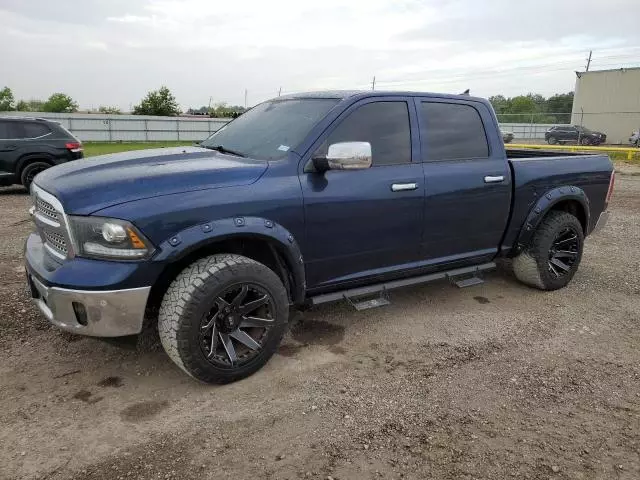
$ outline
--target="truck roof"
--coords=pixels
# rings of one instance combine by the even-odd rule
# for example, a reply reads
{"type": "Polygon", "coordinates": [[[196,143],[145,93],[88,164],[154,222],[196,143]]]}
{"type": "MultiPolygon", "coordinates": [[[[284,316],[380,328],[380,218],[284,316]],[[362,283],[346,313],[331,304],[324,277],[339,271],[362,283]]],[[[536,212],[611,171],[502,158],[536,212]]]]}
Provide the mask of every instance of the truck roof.
{"type": "Polygon", "coordinates": [[[429,92],[403,91],[388,91],[380,90],[376,91],[368,90],[327,90],[325,91],[319,91],[303,92],[284,95],[277,98],[284,99],[321,98],[341,99],[342,100],[352,97],[364,97],[412,96],[455,99],[460,100],[472,100],[476,101],[487,102],[485,98],[475,97],[464,94],[459,95],[429,92]]]}

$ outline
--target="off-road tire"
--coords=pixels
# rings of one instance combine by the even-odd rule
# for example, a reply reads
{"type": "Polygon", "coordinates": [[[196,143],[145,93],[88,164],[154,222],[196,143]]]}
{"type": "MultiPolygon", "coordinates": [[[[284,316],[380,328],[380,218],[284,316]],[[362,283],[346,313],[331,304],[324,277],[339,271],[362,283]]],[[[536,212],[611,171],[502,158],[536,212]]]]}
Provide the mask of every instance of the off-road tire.
{"type": "Polygon", "coordinates": [[[517,279],[523,283],[542,290],[555,290],[565,287],[572,279],[579,266],[582,255],[584,243],[584,238],[582,226],[577,218],[569,213],[560,211],[550,211],[539,225],[529,244],[519,255],[514,258],[512,263],[513,271],[517,279]],[[577,258],[568,273],[558,278],[554,277],[548,266],[549,252],[556,236],[566,227],[571,227],[577,233],[579,246],[577,258]]]}
{"type": "Polygon", "coordinates": [[[49,163],[42,161],[36,161],[26,165],[22,170],[20,177],[21,184],[26,188],[29,189],[32,182],[35,176],[38,173],[51,167],[49,163]]]}
{"type": "Polygon", "coordinates": [[[161,342],[165,350],[174,363],[192,377],[206,383],[222,384],[232,382],[249,376],[264,366],[276,350],[286,330],[289,312],[287,293],[279,277],[270,269],[264,265],[251,259],[236,254],[217,254],[196,261],[182,271],[170,285],[162,300],[158,318],[158,329],[161,342]],[[275,307],[274,324],[268,332],[261,351],[247,363],[233,368],[220,368],[207,360],[199,345],[198,335],[202,319],[210,310],[217,295],[230,286],[243,282],[251,282],[259,285],[269,293],[275,307]]]}

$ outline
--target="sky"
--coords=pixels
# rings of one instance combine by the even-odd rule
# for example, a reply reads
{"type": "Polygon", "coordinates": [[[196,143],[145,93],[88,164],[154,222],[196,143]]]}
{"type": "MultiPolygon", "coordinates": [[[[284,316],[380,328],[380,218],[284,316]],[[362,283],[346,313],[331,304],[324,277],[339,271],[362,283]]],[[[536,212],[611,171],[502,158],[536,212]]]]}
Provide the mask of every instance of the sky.
{"type": "Polygon", "coordinates": [[[0,0],[0,87],[9,85],[17,99],[45,98],[56,91],[69,94],[85,109],[116,105],[126,112],[150,90],[168,85],[183,109],[222,102],[243,105],[246,97],[249,106],[282,93],[331,89],[369,89],[375,77],[377,90],[409,90],[459,93],[468,88],[476,96],[565,93],[574,89],[575,70],[584,70],[589,50],[593,50],[592,70],[640,66],[640,33],[637,0],[421,0],[266,0],[0,0]]]}

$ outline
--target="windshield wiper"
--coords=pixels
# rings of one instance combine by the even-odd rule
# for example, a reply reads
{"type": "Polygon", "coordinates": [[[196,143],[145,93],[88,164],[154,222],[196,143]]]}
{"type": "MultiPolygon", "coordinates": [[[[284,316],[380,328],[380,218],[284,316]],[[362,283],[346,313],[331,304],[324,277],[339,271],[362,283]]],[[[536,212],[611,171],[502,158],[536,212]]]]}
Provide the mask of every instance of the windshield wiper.
{"type": "Polygon", "coordinates": [[[228,154],[240,157],[246,157],[246,155],[240,152],[235,151],[230,149],[228,149],[221,145],[203,145],[201,144],[202,147],[217,151],[221,153],[228,154]]]}

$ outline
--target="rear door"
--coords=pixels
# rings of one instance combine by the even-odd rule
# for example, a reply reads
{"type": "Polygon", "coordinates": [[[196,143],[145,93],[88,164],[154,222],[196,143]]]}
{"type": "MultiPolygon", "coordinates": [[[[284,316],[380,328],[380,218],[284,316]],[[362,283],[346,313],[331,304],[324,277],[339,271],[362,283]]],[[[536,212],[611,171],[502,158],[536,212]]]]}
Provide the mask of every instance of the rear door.
{"type": "Polygon", "coordinates": [[[566,127],[565,132],[565,139],[571,141],[576,141],[576,143],[579,139],[580,132],[579,131],[576,127],[566,127]]]}
{"type": "Polygon", "coordinates": [[[489,109],[481,102],[425,98],[416,98],[416,106],[420,125],[421,153],[425,177],[425,208],[424,231],[421,247],[422,258],[434,264],[453,263],[489,259],[496,255],[507,223],[510,209],[511,185],[510,172],[501,140],[498,136],[498,127],[489,109]]]}
{"type": "Polygon", "coordinates": [[[300,166],[307,166],[299,175],[303,192],[306,232],[304,249],[308,288],[321,288],[365,279],[380,278],[404,265],[418,260],[422,228],[424,194],[423,169],[417,158],[418,148],[417,134],[411,135],[411,124],[416,125],[415,112],[411,98],[392,96],[365,99],[349,107],[316,142],[300,166]],[[325,155],[329,144],[349,141],[366,141],[372,145],[372,167],[364,170],[332,170],[322,173],[309,172],[309,163],[314,155],[325,155]]]}
{"type": "Polygon", "coordinates": [[[3,177],[13,179],[15,165],[17,158],[18,141],[16,137],[17,133],[15,126],[18,122],[14,122],[10,120],[6,120],[0,119],[0,181],[3,177]]]}

